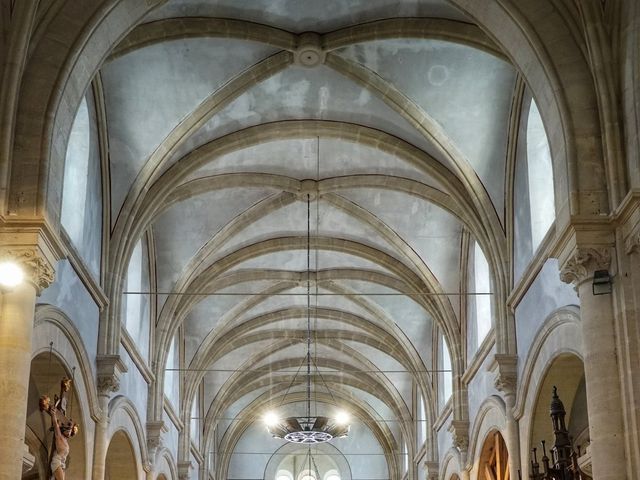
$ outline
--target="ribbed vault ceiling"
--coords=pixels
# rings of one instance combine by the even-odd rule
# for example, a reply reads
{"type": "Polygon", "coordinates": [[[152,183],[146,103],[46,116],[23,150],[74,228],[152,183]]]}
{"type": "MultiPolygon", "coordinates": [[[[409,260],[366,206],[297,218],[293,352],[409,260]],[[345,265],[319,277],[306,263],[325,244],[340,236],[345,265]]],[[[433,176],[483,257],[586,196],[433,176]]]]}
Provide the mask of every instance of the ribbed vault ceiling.
{"type": "Polygon", "coordinates": [[[254,436],[279,447],[255,421],[268,408],[277,406],[291,384],[282,412],[290,414],[304,397],[303,377],[291,381],[305,354],[306,284],[308,278],[313,294],[314,358],[325,379],[314,378],[321,411],[334,409],[326,384],[339,404],[358,418],[350,441],[336,447],[347,450],[359,441],[383,452],[391,475],[396,475],[401,436],[413,435],[412,404],[414,384],[429,401],[430,422],[437,412],[434,376],[434,339],[445,333],[453,351],[460,340],[461,301],[458,295],[419,295],[415,293],[459,293],[465,276],[461,274],[462,237],[468,233],[485,247],[503,234],[507,134],[516,73],[481,31],[443,0],[326,2],[288,1],[219,1],[171,0],[157,9],[124,39],[100,72],[104,93],[110,153],[112,224],[114,235],[139,237],[147,228],[153,236],[158,291],[217,295],[160,295],[156,318],[158,358],[162,365],[172,336],[182,329],[186,367],[181,409],[187,417],[197,388],[204,388],[207,442],[216,426],[219,451],[232,451],[254,436]],[[322,64],[306,68],[296,57],[303,32],[315,31],[322,64]],[[307,194],[310,199],[311,269],[307,270],[307,194]]]}

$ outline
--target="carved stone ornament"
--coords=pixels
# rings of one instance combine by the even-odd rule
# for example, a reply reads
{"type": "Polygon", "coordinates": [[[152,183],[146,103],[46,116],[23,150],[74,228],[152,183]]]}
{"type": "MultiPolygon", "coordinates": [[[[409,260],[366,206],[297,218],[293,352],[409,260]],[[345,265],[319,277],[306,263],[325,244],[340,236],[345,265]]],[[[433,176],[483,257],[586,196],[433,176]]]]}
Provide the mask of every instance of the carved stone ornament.
{"type": "Polygon", "coordinates": [[[193,467],[192,463],[189,461],[183,461],[178,463],[178,476],[179,480],[189,480],[190,476],[190,472],[193,467]]]}
{"type": "Polygon", "coordinates": [[[468,421],[454,420],[450,424],[449,430],[451,433],[454,447],[458,449],[461,452],[467,452],[469,445],[469,425],[468,421]]]}
{"type": "Polygon", "coordinates": [[[627,254],[638,253],[640,250],[640,230],[636,230],[630,235],[625,239],[625,251],[627,254]]]}
{"type": "Polygon", "coordinates": [[[116,375],[110,374],[103,375],[98,375],[97,388],[99,394],[103,395],[119,391],[120,385],[119,379],[116,375]]]}
{"type": "Polygon", "coordinates": [[[436,461],[425,461],[423,465],[425,470],[425,475],[427,480],[439,480],[439,463],[436,461]]]}
{"type": "Polygon", "coordinates": [[[517,356],[513,355],[497,354],[495,356],[495,361],[497,366],[494,384],[497,390],[505,394],[505,396],[515,396],[517,388],[517,356]]]}
{"type": "Polygon", "coordinates": [[[108,395],[119,390],[120,386],[120,376],[127,371],[127,367],[121,360],[119,355],[100,355],[96,358],[97,368],[97,387],[99,395],[108,395]]]}
{"type": "Polygon", "coordinates": [[[611,263],[611,254],[609,248],[577,248],[574,253],[565,263],[561,268],[560,277],[563,282],[577,285],[593,276],[593,272],[597,270],[608,270],[611,263]]]}
{"type": "Polygon", "coordinates": [[[155,452],[162,444],[162,433],[165,427],[164,422],[162,421],[156,421],[154,422],[147,422],[146,426],[147,428],[147,443],[150,456],[155,454],[155,452]]]}
{"type": "Polygon", "coordinates": [[[5,261],[12,261],[17,263],[22,267],[26,279],[35,285],[38,293],[45,289],[53,283],[55,276],[55,271],[49,262],[41,256],[35,248],[15,248],[2,251],[0,255],[0,260],[5,261]]]}

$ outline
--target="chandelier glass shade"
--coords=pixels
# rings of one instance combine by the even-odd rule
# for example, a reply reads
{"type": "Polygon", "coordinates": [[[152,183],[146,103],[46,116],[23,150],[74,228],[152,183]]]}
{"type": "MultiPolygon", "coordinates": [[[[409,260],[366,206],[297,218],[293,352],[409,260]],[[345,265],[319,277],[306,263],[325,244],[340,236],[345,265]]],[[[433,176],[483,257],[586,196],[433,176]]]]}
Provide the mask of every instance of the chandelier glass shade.
{"type": "Polygon", "coordinates": [[[340,423],[335,419],[323,416],[318,416],[314,417],[289,417],[271,424],[267,427],[270,434],[275,438],[280,438],[292,443],[307,444],[314,444],[327,442],[335,438],[347,437],[350,429],[350,425],[340,423]]]}
{"type": "MultiPolygon", "coordinates": [[[[275,438],[279,438],[292,443],[303,444],[315,444],[327,442],[335,438],[347,437],[350,429],[348,416],[343,411],[334,417],[320,416],[312,416],[311,411],[311,366],[312,362],[311,351],[312,336],[311,327],[310,253],[310,194],[307,194],[307,299],[306,362],[306,416],[292,416],[282,419],[272,413],[265,417],[268,432],[275,438]]],[[[292,385],[298,374],[292,379],[292,385]]],[[[333,398],[331,391],[325,386],[333,398]]]]}

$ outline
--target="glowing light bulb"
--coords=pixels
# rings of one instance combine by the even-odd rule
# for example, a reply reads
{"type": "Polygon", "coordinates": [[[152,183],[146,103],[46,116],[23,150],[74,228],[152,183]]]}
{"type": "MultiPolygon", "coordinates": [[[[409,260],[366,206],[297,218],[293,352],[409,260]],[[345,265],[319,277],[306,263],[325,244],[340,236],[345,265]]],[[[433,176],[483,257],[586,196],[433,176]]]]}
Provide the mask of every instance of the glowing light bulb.
{"type": "Polygon", "coordinates": [[[267,412],[263,418],[264,421],[267,426],[274,426],[278,424],[280,420],[278,416],[273,412],[267,412]]]}
{"type": "Polygon", "coordinates": [[[8,262],[0,262],[0,287],[11,288],[15,287],[21,283],[24,278],[24,274],[22,270],[18,265],[13,262],[6,261],[8,262]]]}
{"type": "Polygon", "coordinates": [[[337,424],[342,425],[346,425],[350,422],[350,417],[348,413],[343,411],[339,411],[335,416],[335,420],[337,424]]]}

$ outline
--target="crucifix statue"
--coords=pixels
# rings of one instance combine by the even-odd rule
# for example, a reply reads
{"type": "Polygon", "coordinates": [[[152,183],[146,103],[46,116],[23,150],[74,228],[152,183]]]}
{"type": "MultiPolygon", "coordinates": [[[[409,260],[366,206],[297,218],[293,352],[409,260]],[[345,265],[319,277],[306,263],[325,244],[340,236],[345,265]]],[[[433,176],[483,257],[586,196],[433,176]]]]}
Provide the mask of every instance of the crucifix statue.
{"type": "Polygon", "coordinates": [[[68,439],[74,436],[78,431],[78,426],[71,418],[67,416],[67,408],[69,393],[72,381],[65,376],[61,381],[60,386],[60,395],[55,395],[53,403],[47,395],[40,397],[39,403],[40,411],[48,413],[51,417],[51,426],[50,430],[53,434],[52,446],[50,456],[50,478],[57,480],[65,480],[66,459],[69,453],[69,446],[68,439]]]}

